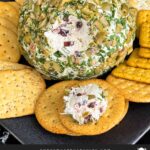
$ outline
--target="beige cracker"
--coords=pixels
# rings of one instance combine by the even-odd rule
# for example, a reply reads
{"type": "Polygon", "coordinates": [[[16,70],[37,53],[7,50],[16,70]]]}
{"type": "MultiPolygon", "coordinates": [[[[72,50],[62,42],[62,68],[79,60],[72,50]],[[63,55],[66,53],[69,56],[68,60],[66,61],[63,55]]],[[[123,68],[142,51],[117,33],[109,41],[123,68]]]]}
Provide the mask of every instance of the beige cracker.
{"type": "Polygon", "coordinates": [[[13,62],[17,62],[19,61],[21,54],[20,56],[19,44],[17,38],[17,36],[10,30],[2,26],[0,26],[0,60],[8,61],[13,62]]]}
{"type": "Polygon", "coordinates": [[[111,75],[110,74],[107,78],[107,81],[111,84],[118,88],[125,97],[125,99],[126,99],[132,102],[145,103],[150,102],[150,85],[148,84],[141,83],[134,81],[132,81],[120,78],[115,77],[111,75]]]}
{"type": "Polygon", "coordinates": [[[23,69],[25,70],[11,71],[0,71],[0,115],[0,119],[11,118],[24,116],[34,114],[35,105],[36,101],[44,90],[45,88],[45,83],[41,76],[37,72],[30,69],[23,69]]]}
{"type": "Polygon", "coordinates": [[[139,51],[139,49],[135,49],[131,55],[130,56],[128,60],[127,61],[127,65],[134,67],[145,68],[146,69],[150,69],[150,59],[143,58],[138,55],[139,51]]]}
{"type": "Polygon", "coordinates": [[[150,58],[150,49],[146,48],[139,48],[139,53],[137,54],[141,57],[146,58],[150,58]]]}
{"type": "MultiPolygon", "coordinates": [[[[75,133],[83,135],[95,135],[104,133],[111,129],[119,123],[123,115],[125,108],[125,100],[123,96],[119,94],[119,92],[112,86],[105,81],[97,79],[92,79],[94,80],[89,80],[81,81],[76,85],[75,85],[72,87],[83,86],[90,84],[96,84],[102,88],[107,94],[107,96],[106,98],[108,102],[108,104],[106,112],[102,115],[97,123],[88,123],[83,125],[79,125],[78,121],[77,123],[70,115],[61,114],[64,112],[65,105],[64,102],[63,97],[65,94],[63,93],[60,98],[56,96],[55,97],[59,102],[57,108],[59,113],[59,117],[63,125],[70,130],[75,133]]],[[[68,88],[64,88],[66,89],[61,89],[64,91],[68,88]]]]}
{"type": "Polygon", "coordinates": [[[112,76],[113,75],[116,77],[118,77],[130,80],[141,82],[146,83],[150,83],[150,70],[148,69],[136,68],[128,66],[124,64],[120,64],[119,66],[115,68],[112,72],[112,76]]]}
{"type": "Polygon", "coordinates": [[[139,40],[140,46],[147,48],[150,48],[150,22],[146,23],[143,23],[140,30],[140,35],[139,40]]]}

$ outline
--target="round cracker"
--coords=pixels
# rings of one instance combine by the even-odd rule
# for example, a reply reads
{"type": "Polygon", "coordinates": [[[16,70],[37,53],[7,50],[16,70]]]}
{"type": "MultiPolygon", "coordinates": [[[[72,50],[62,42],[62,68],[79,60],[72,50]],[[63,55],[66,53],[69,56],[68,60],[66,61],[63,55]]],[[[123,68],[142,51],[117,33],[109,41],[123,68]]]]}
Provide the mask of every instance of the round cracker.
{"type": "Polygon", "coordinates": [[[0,59],[0,71],[11,70],[20,70],[29,68],[31,67],[26,65],[15,63],[5,61],[1,61],[0,59]]]}
{"type": "Polygon", "coordinates": [[[84,86],[90,84],[95,84],[99,85],[102,89],[108,93],[107,99],[108,103],[108,106],[106,112],[102,115],[97,123],[88,123],[83,125],[79,125],[70,115],[62,115],[62,114],[64,111],[65,106],[63,98],[64,95],[62,95],[62,97],[58,99],[56,95],[55,98],[59,100],[59,102],[57,106],[60,120],[64,126],[73,132],[76,133],[83,135],[94,135],[101,134],[108,131],[109,130],[119,123],[121,117],[124,111],[125,105],[125,100],[123,96],[119,94],[119,92],[112,86],[106,82],[102,80],[96,79],[92,79],[94,80],[86,80],[81,82],[77,85],[75,86],[84,86]]]}
{"type": "Polygon", "coordinates": [[[0,26],[0,60],[8,61],[13,62],[18,62],[21,56],[20,51],[19,42],[18,44],[17,36],[10,30],[2,26],[0,26]]]}
{"type": "Polygon", "coordinates": [[[125,106],[124,111],[119,122],[121,122],[123,120],[127,113],[129,108],[129,101],[126,100],[125,102],[125,106]]]}
{"type": "Polygon", "coordinates": [[[11,118],[24,116],[34,114],[35,106],[36,101],[45,89],[46,85],[45,86],[45,82],[39,73],[32,69],[22,69],[24,70],[10,71],[0,71],[0,119],[11,118]]]}
{"type": "Polygon", "coordinates": [[[6,18],[2,17],[0,17],[0,26],[3,26],[12,31],[17,35],[18,31],[17,27],[10,21],[6,18]]]}
{"type": "Polygon", "coordinates": [[[17,26],[18,26],[19,18],[19,14],[13,6],[12,6],[8,3],[4,2],[0,2],[0,16],[7,18],[14,24],[17,26]]]}
{"type": "Polygon", "coordinates": [[[59,103],[59,99],[61,99],[64,94],[64,89],[65,89],[72,86],[77,83],[79,82],[77,81],[63,81],[61,82],[56,84],[48,88],[41,96],[38,100],[36,104],[35,113],[37,119],[39,123],[42,127],[48,131],[53,132],[51,133],[62,134],[72,135],[75,134],[65,128],[61,123],[58,116],[57,107],[55,106],[59,105],[56,103],[59,103]]]}

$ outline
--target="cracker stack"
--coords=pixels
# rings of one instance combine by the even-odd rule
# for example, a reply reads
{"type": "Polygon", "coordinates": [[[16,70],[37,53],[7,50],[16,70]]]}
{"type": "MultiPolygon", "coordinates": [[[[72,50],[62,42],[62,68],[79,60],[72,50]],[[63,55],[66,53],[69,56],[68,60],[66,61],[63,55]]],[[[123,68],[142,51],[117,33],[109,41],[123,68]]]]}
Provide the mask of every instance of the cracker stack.
{"type": "Polygon", "coordinates": [[[18,35],[17,31],[19,19],[19,12],[20,6],[15,2],[0,2],[0,60],[2,60],[12,62],[18,62],[20,59],[21,54],[20,53],[20,46],[18,42],[18,35]]]}
{"type": "Polygon", "coordinates": [[[130,101],[135,102],[147,103],[150,102],[150,10],[140,10],[138,14],[137,21],[137,25],[138,31],[137,29],[137,34],[139,38],[140,48],[135,49],[129,58],[125,63],[120,65],[112,71],[111,75],[107,76],[107,81],[114,85],[120,89],[125,98],[130,101]]]}

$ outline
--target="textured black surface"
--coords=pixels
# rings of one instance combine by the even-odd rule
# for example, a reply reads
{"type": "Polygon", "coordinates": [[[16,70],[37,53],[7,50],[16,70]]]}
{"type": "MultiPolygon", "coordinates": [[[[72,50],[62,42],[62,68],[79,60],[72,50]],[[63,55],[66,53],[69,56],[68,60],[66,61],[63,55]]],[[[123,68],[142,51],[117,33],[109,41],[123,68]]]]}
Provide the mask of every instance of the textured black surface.
{"type": "Polygon", "coordinates": [[[49,133],[42,128],[40,126],[37,122],[34,116],[22,117],[23,118],[12,119],[0,120],[0,124],[2,125],[12,133],[21,143],[26,144],[78,144],[87,144],[85,143],[94,144],[98,143],[105,144],[135,144],[150,128],[150,104],[136,104],[130,103],[130,108],[128,114],[120,124],[110,131],[102,135],[90,137],[72,137],[53,134],[49,133]]]}

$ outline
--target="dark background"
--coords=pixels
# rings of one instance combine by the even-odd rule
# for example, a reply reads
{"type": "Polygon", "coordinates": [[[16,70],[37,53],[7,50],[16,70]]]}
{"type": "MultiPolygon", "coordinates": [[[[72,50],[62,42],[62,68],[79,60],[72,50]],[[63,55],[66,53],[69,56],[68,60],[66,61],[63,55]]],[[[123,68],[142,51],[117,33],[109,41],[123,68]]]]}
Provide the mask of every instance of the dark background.
{"type": "MultiPolygon", "coordinates": [[[[20,144],[12,135],[1,126],[0,127],[0,144],[20,144]]],[[[144,135],[144,137],[136,144],[150,144],[150,130],[148,133],[144,135]]]]}

